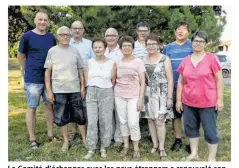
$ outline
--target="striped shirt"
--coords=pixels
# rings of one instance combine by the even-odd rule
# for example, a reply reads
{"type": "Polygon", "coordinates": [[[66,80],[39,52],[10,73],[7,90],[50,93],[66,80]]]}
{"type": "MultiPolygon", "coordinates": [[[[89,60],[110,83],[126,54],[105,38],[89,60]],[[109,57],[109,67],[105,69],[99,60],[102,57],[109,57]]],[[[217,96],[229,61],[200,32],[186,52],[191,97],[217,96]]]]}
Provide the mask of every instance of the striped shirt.
{"type": "Polygon", "coordinates": [[[148,54],[146,47],[144,47],[140,44],[138,40],[136,42],[135,40],[135,44],[134,42],[135,46],[133,52],[133,54],[132,54],[135,58],[139,58],[143,60],[148,54]]]}

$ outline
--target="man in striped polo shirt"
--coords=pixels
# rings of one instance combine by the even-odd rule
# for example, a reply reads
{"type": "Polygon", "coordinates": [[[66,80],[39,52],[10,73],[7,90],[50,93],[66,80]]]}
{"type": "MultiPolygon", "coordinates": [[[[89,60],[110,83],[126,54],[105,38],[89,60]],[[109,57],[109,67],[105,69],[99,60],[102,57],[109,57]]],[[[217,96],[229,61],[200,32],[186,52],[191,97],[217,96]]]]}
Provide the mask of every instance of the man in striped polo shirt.
{"type": "Polygon", "coordinates": [[[163,50],[163,54],[168,55],[171,60],[173,70],[174,86],[173,98],[174,104],[174,113],[175,117],[173,121],[173,125],[174,131],[175,141],[171,148],[172,151],[176,151],[177,152],[182,147],[181,134],[182,130],[181,121],[182,114],[177,112],[175,108],[176,100],[176,92],[177,82],[179,74],[176,71],[176,70],[180,64],[183,58],[193,53],[192,49],[191,42],[188,38],[189,30],[189,26],[186,22],[181,22],[176,25],[175,30],[175,35],[176,41],[173,42],[168,44],[163,50]]]}

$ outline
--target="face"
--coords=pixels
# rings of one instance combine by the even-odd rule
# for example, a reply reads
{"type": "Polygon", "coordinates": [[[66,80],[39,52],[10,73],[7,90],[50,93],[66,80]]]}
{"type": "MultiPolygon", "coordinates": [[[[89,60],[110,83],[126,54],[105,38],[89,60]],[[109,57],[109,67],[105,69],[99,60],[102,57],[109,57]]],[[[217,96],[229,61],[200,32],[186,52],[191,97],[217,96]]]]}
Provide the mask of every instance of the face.
{"type": "Polygon", "coordinates": [[[188,37],[188,33],[189,35],[188,30],[186,25],[182,25],[180,26],[175,30],[175,34],[176,40],[182,41],[187,39],[188,37]]]}
{"type": "Polygon", "coordinates": [[[147,40],[146,45],[148,53],[153,54],[158,52],[159,48],[159,44],[156,42],[158,41],[150,40],[151,39],[147,40]]]}
{"type": "Polygon", "coordinates": [[[70,30],[68,29],[61,29],[59,35],[58,33],[57,38],[59,42],[59,44],[66,45],[68,45],[71,37],[70,30]]]}
{"type": "Polygon", "coordinates": [[[108,46],[116,46],[117,45],[118,37],[118,36],[115,30],[111,29],[108,29],[105,34],[105,39],[107,43],[108,46]]]}
{"type": "Polygon", "coordinates": [[[206,45],[206,41],[204,39],[197,36],[196,36],[192,42],[192,45],[193,51],[199,52],[204,51],[204,49],[206,45]]]}
{"type": "Polygon", "coordinates": [[[139,27],[137,31],[136,30],[138,37],[138,39],[141,41],[145,41],[145,40],[149,33],[149,29],[146,27],[139,27]]]}
{"type": "Polygon", "coordinates": [[[133,49],[132,43],[128,42],[123,42],[122,45],[121,50],[124,55],[132,55],[133,49]]]}
{"type": "Polygon", "coordinates": [[[75,38],[79,38],[83,37],[84,31],[84,27],[82,23],[74,23],[71,28],[73,38],[74,37],[75,38]]]}
{"type": "Polygon", "coordinates": [[[104,44],[100,41],[95,41],[97,42],[94,42],[93,46],[93,50],[95,54],[96,58],[98,56],[103,56],[105,52],[105,48],[104,44]]]}
{"type": "Polygon", "coordinates": [[[37,29],[41,31],[45,31],[48,25],[48,18],[47,14],[43,13],[37,13],[36,18],[35,16],[34,22],[36,26],[36,30],[37,29]]]}

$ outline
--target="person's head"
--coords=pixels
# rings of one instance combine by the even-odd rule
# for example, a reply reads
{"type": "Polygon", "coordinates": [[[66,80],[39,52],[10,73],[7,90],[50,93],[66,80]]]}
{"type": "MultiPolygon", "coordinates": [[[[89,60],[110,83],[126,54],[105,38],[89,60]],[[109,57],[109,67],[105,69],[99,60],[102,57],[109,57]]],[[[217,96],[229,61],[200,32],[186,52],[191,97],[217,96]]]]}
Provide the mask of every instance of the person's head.
{"type": "Polygon", "coordinates": [[[93,38],[92,44],[92,48],[96,57],[99,56],[103,56],[105,52],[107,45],[106,41],[102,38],[95,38],[94,40],[93,38]]]}
{"type": "Polygon", "coordinates": [[[118,34],[117,30],[114,28],[108,28],[105,32],[105,39],[107,43],[108,48],[109,47],[115,47],[117,45],[118,37],[119,37],[118,34]]]}
{"type": "Polygon", "coordinates": [[[141,41],[145,41],[145,40],[148,35],[150,31],[150,30],[149,26],[147,22],[143,21],[144,22],[139,22],[136,26],[136,32],[138,36],[138,40],[141,41]]]}
{"type": "Polygon", "coordinates": [[[68,45],[71,37],[71,33],[70,29],[66,26],[64,26],[60,27],[57,31],[57,38],[59,42],[60,45],[68,45]]]}
{"type": "Polygon", "coordinates": [[[208,41],[208,38],[206,33],[202,31],[197,31],[194,33],[193,34],[191,39],[192,43],[192,47],[194,52],[199,52],[204,51],[204,49],[208,41]]]}
{"type": "Polygon", "coordinates": [[[82,22],[77,20],[78,21],[74,21],[71,26],[72,36],[75,38],[82,38],[84,33],[84,27],[82,22]]]}
{"type": "Polygon", "coordinates": [[[43,12],[37,12],[34,19],[34,22],[36,26],[36,29],[39,31],[45,31],[49,23],[49,21],[47,13],[43,12]]]}
{"type": "Polygon", "coordinates": [[[132,54],[134,47],[134,40],[131,36],[125,35],[126,36],[122,36],[119,41],[119,45],[121,50],[124,55],[132,55],[132,54]]]}
{"type": "Polygon", "coordinates": [[[175,27],[175,33],[176,41],[183,41],[187,40],[189,33],[189,25],[185,22],[179,22],[175,27]]]}
{"type": "Polygon", "coordinates": [[[161,41],[160,37],[154,34],[150,34],[146,37],[145,44],[146,42],[146,47],[149,54],[153,54],[158,52],[160,49],[160,44],[161,46],[160,39],[161,41]]]}

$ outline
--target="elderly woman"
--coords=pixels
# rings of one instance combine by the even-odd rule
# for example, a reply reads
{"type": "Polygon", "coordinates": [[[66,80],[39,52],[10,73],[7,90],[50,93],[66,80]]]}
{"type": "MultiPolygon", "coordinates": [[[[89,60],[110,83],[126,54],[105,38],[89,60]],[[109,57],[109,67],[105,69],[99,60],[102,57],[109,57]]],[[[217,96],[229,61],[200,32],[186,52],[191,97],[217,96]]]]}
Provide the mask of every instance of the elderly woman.
{"type": "Polygon", "coordinates": [[[117,111],[118,116],[120,121],[120,127],[123,138],[124,143],[124,147],[121,153],[125,159],[123,160],[128,160],[129,140],[129,135],[133,143],[134,149],[133,160],[140,160],[140,152],[138,144],[141,137],[139,123],[139,115],[142,108],[142,102],[144,94],[145,82],[145,73],[144,75],[145,69],[144,63],[141,59],[132,57],[132,52],[134,48],[134,41],[132,37],[128,36],[124,36],[120,38],[119,44],[120,48],[124,56],[122,60],[117,63],[117,76],[115,90],[114,88],[115,94],[115,103],[117,111]]]}
{"type": "Polygon", "coordinates": [[[145,60],[146,73],[146,81],[145,104],[145,116],[148,120],[148,124],[150,133],[152,138],[153,146],[151,153],[159,152],[160,158],[167,156],[164,147],[165,138],[166,132],[165,121],[168,119],[173,119],[173,113],[172,109],[173,101],[172,97],[173,95],[173,76],[171,62],[169,58],[159,52],[160,48],[160,40],[158,36],[154,34],[150,34],[146,39],[146,46],[148,53],[148,55],[145,60]]]}
{"type": "Polygon", "coordinates": [[[116,67],[115,62],[109,59],[104,55],[106,47],[106,43],[104,39],[99,39],[93,40],[92,45],[93,50],[95,54],[95,57],[88,60],[86,71],[85,76],[86,74],[86,79],[88,87],[86,96],[87,116],[88,120],[87,137],[86,139],[89,150],[87,154],[84,157],[84,159],[90,159],[95,152],[96,147],[98,140],[98,120],[99,122],[99,128],[101,145],[100,149],[101,157],[106,158],[107,156],[105,148],[109,146],[111,142],[112,127],[113,103],[114,103],[113,88],[116,79],[116,67]]]}
{"type": "Polygon", "coordinates": [[[185,159],[189,161],[199,159],[198,154],[199,132],[200,124],[201,122],[203,127],[205,140],[208,144],[209,155],[208,156],[208,161],[215,161],[216,159],[217,148],[219,140],[217,130],[217,117],[218,113],[223,109],[223,85],[221,68],[219,63],[215,55],[211,53],[205,52],[205,47],[208,41],[207,35],[203,32],[198,31],[194,33],[192,37],[192,46],[194,53],[184,58],[177,70],[180,75],[179,76],[177,90],[177,99],[176,108],[178,112],[183,111],[184,123],[185,135],[189,138],[191,150],[191,154],[185,159]]]}

